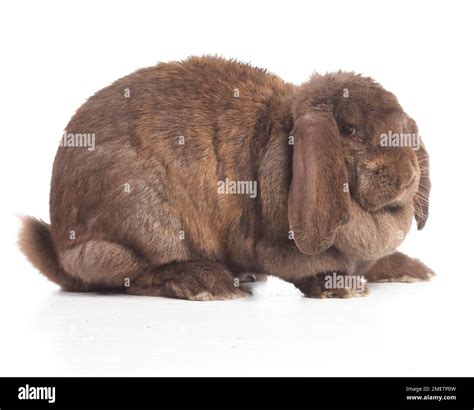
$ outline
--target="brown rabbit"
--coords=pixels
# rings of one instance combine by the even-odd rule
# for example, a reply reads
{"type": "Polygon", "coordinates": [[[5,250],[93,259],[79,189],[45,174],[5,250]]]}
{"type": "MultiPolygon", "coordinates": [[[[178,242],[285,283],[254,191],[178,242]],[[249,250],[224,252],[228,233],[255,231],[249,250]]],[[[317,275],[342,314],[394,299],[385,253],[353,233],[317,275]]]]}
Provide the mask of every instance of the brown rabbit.
{"type": "Polygon", "coordinates": [[[50,279],[69,291],[121,291],[132,294],[207,300],[235,298],[247,294],[236,278],[249,273],[274,275],[293,283],[309,297],[347,297],[366,293],[366,287],[328,286],[327,277],[335,271],[343,279],[363,274],[370,281],[397,281],[428,280],[433,273],[423,263],[394,251],[408,232],[414,215],[420,230],[428,217],[428,197],[430,188],[428,156],[423,144],[398,144],[396,138],[382,140],[382,136],[419,136],[416,124],[402,109],[394,96],[368,77],[343,72],[313,76],[307,83],[296,87],[259,68],[215,57],[193,57],[181,62],[166,63],[140,70],[99,91],[80,108],[69,123],[54,163],[50,198],[51,226],[32,218],[25,218],[19,245],[32,263],[50,279]]]}

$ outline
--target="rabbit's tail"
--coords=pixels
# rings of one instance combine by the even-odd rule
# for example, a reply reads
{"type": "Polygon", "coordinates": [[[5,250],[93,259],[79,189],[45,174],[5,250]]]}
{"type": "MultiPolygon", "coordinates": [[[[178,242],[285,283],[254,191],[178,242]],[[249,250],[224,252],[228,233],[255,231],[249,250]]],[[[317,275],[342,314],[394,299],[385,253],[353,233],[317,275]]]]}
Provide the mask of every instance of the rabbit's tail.
{"type": "Polygon", "coordinates": [[[23,225],[19,235],[18,241],[19,247],[33,265],[50,280],[62,287],[64,290],[73,291],[82,291],[86,290],[85,284],[75,278],[68,275],[60,266],[51,234],[50,225],[41,220],[31,217],[22,217],[23,225]]]}

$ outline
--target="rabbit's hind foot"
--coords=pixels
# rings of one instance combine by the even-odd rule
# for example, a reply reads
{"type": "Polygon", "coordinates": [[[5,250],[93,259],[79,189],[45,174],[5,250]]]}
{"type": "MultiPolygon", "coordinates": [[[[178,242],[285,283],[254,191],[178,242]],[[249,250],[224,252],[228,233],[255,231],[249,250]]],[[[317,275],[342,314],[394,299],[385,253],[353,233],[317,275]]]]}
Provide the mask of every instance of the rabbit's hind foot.
{"type": "Polygon", "coordinates": [[[155,268],[150,272],[145,272],[132,280],[126,292],[130,294],[148,296],[158,296],[191,300],[198,301],[225,300],[239,298],[249,295],[249,292],[239,287],[239,281],[235,279],[231,272],[224,265],[211,261],[184,261],[180,262],[175,262],[155,268]]]}

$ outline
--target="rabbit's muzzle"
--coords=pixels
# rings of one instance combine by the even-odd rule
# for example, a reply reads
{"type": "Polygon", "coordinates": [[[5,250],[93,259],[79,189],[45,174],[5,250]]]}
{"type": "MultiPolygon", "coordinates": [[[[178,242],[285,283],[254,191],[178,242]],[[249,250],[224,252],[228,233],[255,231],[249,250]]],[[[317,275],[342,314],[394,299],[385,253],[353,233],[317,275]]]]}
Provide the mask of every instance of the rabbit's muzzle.
{"type": "Polygon", "coordinates": [[[374,212],[384,208],[394,209],[404,206],[413,206],[412,200],[418,186],[420,175],[419,167],[413,151],[409,150],[402,150],[396,155],[393,153],[383,153],[379,152],[360,162],[357,167],[355,182],[353,189],[353,196],[363,208],[370,212],[374,212]]]}

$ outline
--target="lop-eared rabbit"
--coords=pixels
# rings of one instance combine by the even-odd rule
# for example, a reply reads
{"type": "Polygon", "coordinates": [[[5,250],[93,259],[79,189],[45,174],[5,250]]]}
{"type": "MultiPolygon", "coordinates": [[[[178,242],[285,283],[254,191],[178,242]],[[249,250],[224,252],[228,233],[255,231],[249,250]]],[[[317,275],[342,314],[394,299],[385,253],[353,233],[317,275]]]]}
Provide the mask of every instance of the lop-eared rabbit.
{"type": "Polygon", "coordinates": [[[396,251],[410,229],[413,217],[421,230],[427,220],[430,185],[428,155],[419,137],[416,123],[402,109],[395,96],[370,78],[345,71],[313,76],[305,83],[297,87],[262,69],[232,60],[206,56],[140,69],[96,93],[76,113],[68,125],[54,161],[50,201],[51,225],[26,216],[19,241],[22,251],[44,275],[67,291],[108,291],[199,300],[233,299],[250,293],[237,279],[273,275],[293,284],[309,297],[348,297],[367,294],[367,285],[328,286],[328,274],[344,279],[361,276],[373,282],[428,280],[434,273],[421,262],[396,251]],[[405,143],[398,137],[415,137],[417,144],[405,143]],[[80,144],[86,134],[94,144],[80,144]]]}

